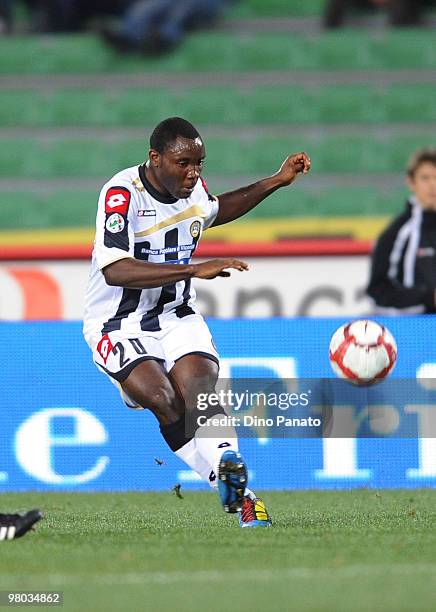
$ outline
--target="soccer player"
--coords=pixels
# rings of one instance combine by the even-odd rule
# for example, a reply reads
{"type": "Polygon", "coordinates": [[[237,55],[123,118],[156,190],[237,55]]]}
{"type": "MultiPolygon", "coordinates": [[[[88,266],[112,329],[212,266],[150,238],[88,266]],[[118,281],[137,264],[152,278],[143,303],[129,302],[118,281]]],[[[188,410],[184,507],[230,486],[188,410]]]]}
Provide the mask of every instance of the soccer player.
{"type": "MultiPolygon", "coordinates": [[[[195,413],[198,394],[214,393],[219,371],[219,357],[210,333],[195,304],[195,293],[191,285],[191,278],[208,279],[231,276],[229,270],[247,271],[247,263],[234,258],[218,259],[192,265],[191,258],[205,229],[233,221],[246,213],[279,188],[290,185],[299,174],[306,174],[310,168],[310,159],[304,152],[289,156],[276,173],[253,184],[216,197],[210,194],[201,175],[206,154],[204,142],[193,125],[181,118],[173,117],[160,122],[151,135],[148,159],[145,163],[121,171],[103,186],[98,204],[96,236],[85,308],[84,335],[92,351],[95,364],[117,384],[128,407],[151,410],[159,422],[161,434],[172,451],[213,486],[217,486],[224,510],[231,513],[239,512],[241,527],[270,526],[270,520],[263,503],[247,487],[247,470],[245,462],[239,453],[236,433],[233,427],[221,426],[208,438],[208,422],[188,436],[185,418],[195,413]]],[[[209,418],[224,413],[223,408],[210,406],[204,414],[209,418]]]]}
{"type": "Polygon", "coordinates": [[[43,516],[39,510],[35,509],[23,514],[0,514],[0,541],[11,540],[21,537],[31,529],[35,523],[39,521],[43,516]]]}

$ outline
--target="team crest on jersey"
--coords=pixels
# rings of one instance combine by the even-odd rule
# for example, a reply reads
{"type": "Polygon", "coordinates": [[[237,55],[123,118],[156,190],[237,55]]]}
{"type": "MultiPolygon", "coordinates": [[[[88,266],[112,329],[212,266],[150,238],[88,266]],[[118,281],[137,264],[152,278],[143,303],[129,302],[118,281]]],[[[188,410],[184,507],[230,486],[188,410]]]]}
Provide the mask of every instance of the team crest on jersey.
{"type": "Polygon", "coordinates": [[[201,225],[199,221],[197,220],[193,222],[190,227],[190,233],[193,238],[197,238],[199,236],[201,228],[201,225]]]}
{"type": "Polygon", "coordinates": [[[118,213],[123,215],[127,215],[129,205],[131,196],[129,190],[122,187],[113,187],[108,190],[106,194],[105,203],[105,212],[109,214],[114,213],[118,213]]]}
{"type": "Polygon", "coordinates": [[[122,232],[125,226],[125,222],[123,216],[117,213],[114,213],[107,218],[106,225],[106,229],[111,233],[117,233],[122,232]]]}

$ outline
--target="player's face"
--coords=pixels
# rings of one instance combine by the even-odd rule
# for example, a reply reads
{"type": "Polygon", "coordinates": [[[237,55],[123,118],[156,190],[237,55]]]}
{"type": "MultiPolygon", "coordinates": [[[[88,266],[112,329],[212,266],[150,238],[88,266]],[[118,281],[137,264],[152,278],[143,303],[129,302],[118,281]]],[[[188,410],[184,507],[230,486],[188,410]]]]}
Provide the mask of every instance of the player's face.
{"type": "Polygon", "coordinates": [[[425,162],[418,167],[413,178],[409,179],[409,186],[416,196],[419,201],[425,209],[429,209],[436,210],[436,165],[429,162],[425,162]]]}
{"type": "Polygon", "coordinates": [[[174,197],[180,199],[188,198],[191,194],[202,172],[205,155],[205,148],[201,139],[197,138],[194,140],[186,138],[178,137],[174,142],[170,143],[162,154],[157,153],[157,156],[150,155],[151,160],[156,178],[166,191],[174,197]]]}

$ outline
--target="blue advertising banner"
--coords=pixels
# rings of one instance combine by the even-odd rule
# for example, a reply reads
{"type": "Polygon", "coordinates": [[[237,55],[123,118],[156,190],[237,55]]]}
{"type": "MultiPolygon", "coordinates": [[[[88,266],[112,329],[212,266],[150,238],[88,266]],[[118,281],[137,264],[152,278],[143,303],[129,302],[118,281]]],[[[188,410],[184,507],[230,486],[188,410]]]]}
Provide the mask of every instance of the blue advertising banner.
{"type": "MultiPolygon", "coordinates": [[[[133,411],[125,407],[115,387],[92,363],[90,352],[82,337],[81,324],[68,322],[4,323],[0,324],[1,344],[0,392],[2,416],[0,432],[0,491],[43,490],[166,490],[178,483],[191,488],[208,487],[188,467],[175,457],[162,440],[156,420],[149,411],[133,411]]],[[[436,437],[391,438],[359,438],[358,421],[356,417],[356,438],[281,439],[254,437],[240,440],[240,447],[249,465],[251,485],[257,489],[286,489],[372,487],[418,487],[436,485],[436,437]]],[[[296,378],[334,378],[328,358],[330,336],[343,321],[334,319],[292,319],[242,320],[210,320],[209,324],[222,359],[221,376],[230,379],[255,377],[296,378]]],[[[436,347],[434,340],[436,317],[428,317],[382,319],[396,338],[399,354],[392,378],[436,378],[436,347]]],[[[418,419],[422,405],[403,405],[399,399],[394,409],[401,418],[415,412],[418,419]]]]}

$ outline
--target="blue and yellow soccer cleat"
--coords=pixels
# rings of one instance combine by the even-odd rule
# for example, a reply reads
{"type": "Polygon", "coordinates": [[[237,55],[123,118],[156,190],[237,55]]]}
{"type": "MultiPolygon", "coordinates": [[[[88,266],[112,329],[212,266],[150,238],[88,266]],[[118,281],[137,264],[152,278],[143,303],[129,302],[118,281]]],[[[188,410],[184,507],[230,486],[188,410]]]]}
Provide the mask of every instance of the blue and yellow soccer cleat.
{"type": "Polygon", "coordinates": [[[239,523],[241,528],[250,527],[271,527],[272,523],[265,506],[265,504],[262,499],[258,498],[252,499],[248,496],[245,496],[243,500],[243,504],[241,512],[239,514],[239,523]]]}
{"type": "Polygon", "coordinates": [[[233,450],[226,450],[221,457],[218,470],[218,489],[223,507],[226,512],[232,513],[241,512],[243,505],[245,488],[247,485],[247,470],[245,462],[240,454],[233,450]]]}

